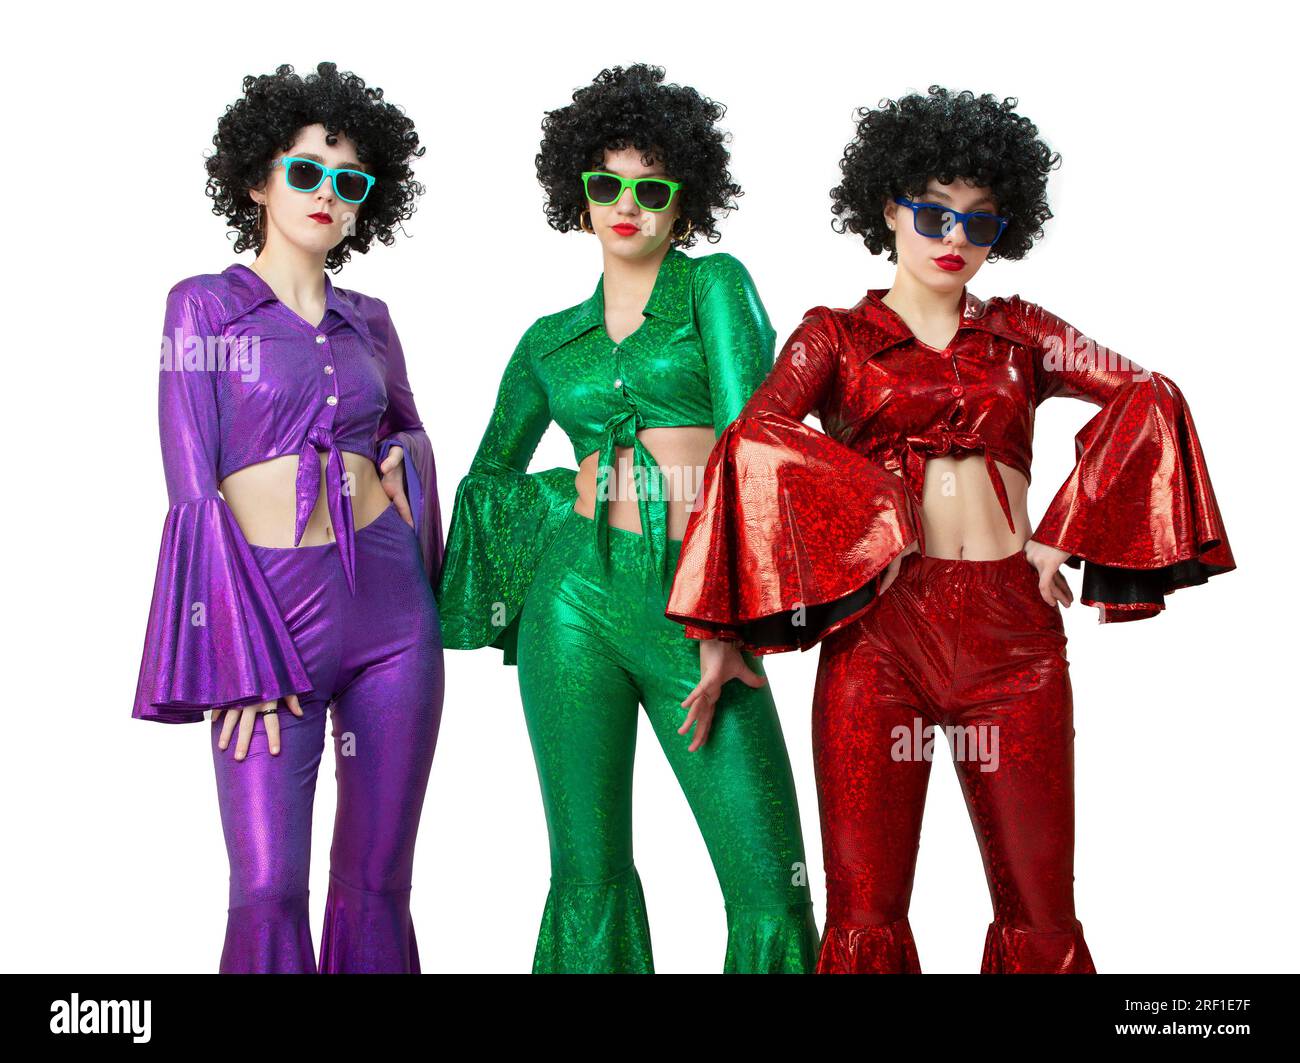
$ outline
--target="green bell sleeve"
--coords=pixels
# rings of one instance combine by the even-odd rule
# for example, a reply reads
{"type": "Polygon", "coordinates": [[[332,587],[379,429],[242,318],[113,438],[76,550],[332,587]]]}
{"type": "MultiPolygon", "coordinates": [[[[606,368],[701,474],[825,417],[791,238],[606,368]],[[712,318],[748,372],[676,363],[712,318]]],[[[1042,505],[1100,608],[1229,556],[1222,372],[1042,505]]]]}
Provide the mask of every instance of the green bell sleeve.
{"type": "Polygon", "coordinates": [[[457,487],[437,593],[444,648],[473,649],[490,645],[503,650],[505,665],[515,665],[519,612],[541,559],[577,499],[576,469],[556,468],[529,474],[526,469],[551,419],[547,396],[533,369],[528,330],[517,346],[504,372],[493,411],[469,471],[457,487]]]}

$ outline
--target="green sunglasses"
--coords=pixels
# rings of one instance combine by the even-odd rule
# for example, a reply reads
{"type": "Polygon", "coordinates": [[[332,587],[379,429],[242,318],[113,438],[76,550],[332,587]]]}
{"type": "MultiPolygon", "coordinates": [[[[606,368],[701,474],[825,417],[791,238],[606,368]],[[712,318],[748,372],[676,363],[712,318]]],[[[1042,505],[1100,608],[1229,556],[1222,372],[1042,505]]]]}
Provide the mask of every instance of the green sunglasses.
{"type": "Polygon", "coordinates": [[[590,201],[599,205],[610,205],[618,201],[625,189],[631,187],[635,201],[642,210],[658,213],[669,208],[675,195],[682,188],[681,183],[658,177],[627,178],[612,173],[597,171],[582,172],[586,196],[590,201]]]}

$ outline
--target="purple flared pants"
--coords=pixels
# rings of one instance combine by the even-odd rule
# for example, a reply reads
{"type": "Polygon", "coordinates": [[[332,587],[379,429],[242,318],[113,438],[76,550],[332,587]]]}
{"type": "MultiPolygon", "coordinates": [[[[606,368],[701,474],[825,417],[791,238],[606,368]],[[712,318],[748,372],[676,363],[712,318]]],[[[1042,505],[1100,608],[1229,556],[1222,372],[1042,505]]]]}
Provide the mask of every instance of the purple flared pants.
{"type": "Polygon", "coordinates": [[[220,721],[210,728],[222,824],[230,862],[229,910],[221,973],[419,973],[419,957],[409,909],[414,847],[440,720],[444,681],[439,623],[432,588],[422,566],[416,534],[393,507],[356,533],[356,596],[350,596],[335,544],[293,548],[251,547],[271,587],[314,687],[301,701],[301,719],[281,705],[281,753],[269,755],[263,717],[259,717],[245,761],[234,760],[235,737],[225,751],[219,750],[220,721]],[[337,805],[319,960],[315,954],[307,908],[313,801],[329,709],[336,756],[337,805]]]}

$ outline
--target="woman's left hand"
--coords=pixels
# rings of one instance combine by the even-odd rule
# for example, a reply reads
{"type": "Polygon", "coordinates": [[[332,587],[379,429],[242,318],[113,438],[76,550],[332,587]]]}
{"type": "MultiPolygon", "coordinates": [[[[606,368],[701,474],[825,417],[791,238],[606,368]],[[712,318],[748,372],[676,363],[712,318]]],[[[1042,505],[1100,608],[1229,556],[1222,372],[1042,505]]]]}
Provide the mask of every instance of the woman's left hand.
{"type": "Polygon", "coordinates": [[[381,476],[381,484],[402,517],[413,529],[415,525],[407,497],[404,470],[404,452],[401,446],[395,445],[390,448],[379,469],[381,476]]]}
{"type": "Polygon", "coordinates": [[[688,751],[696,751],[707,741],[717,703],[725,683],[732,679],[737,679],[749,686],[757,688],[766,685],[767,679],[753,671],[745,661],[736,643],[720,639],[709,639],[699,641],[701,677],[698,684],[681,704],[690,711],[677,733],[686,735],[694,724],[695,732],[688,751]]]}
{"type": "Polygon", "coordinates": [[[1039,574],[1039,592],[1047,604],[1055,605],[1059,602],[1068,608],[1074,599],[1068,584],[1059,570],[1062,564],[1069,558],[1070,554],[1057,548],[1039,543],[1031,539],[1025,544],[1024,551],[1026,558],[1039,574]]]}

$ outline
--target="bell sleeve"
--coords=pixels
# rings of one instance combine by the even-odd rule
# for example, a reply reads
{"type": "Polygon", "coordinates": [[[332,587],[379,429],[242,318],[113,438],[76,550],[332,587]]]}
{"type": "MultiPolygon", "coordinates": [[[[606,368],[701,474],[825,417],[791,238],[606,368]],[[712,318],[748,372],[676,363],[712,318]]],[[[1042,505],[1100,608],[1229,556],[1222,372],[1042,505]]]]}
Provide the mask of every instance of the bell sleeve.
{"type": "Polygon", "coordinates": [[[875,599],[880,575],[916,538],[916,519],[900,478],[847,446],[804,424],[804,417],[819,410],[835,389],[839,356],[838,334],[827,307],[811,309],[786,342],[770,373],[722,433],[710,456],[699,495],[687,526],[666,616],[684,624],[688,637],[734,639],[757,655],[809,647],[863,614],[875,599]]]}
{"type": "Polygon", "coordinates": [[[1212,576],[1236,568],[1192,415],[1180,388],[1167,376],[1146,370],[1093,341],[1042,308],[1014,296],[1007,304],[1013,321],[1039,348],[1034,361],[1037,403],[1055,396],[1078,398],[1101,407],[1075,436],[1076,464],[1035,529],[1032,540],[1068,552],[1067,565],[1083,569],[1082,603],[1097,607],[1101,624],[1154,617],[1165,608],[1165,595],[1182,588],[1204,584],[1212,576]]]}
{"type": "Polygon", "coordinates": [[[421,551],[421,555],[430,584],[434,587],[442,564],[444,541],[433,448],[417,411],[408,378],[403,349],[386,306],[381,300],[371,298],[379,310],[368,323],[373,339],[384,360],[387,406],[378,429],[377,460],[381,465],[394,445],[402,447],[405,489],[421,551]]]}
{"type": "Polygon", "coordinates": [[[219,441],[215,372],[211,364],[210,338],[216,335],[200,294],[182,282],[168,294],[159,377],[160,438],[170,506],[165,520],[132,717],[168,723],[200,722],[206,710],[260,703],[309,692],[312,686],[274,597],[232,513],[216,489],[219,441]]]}
{"type": "Polygon", "coordinates": [[[577,500],[576,470],[561,467],[529,474],[526,469],[551,419],[548,398],[532,367],[528,331],[519,342],[504,371],[494,409],[469,471],[457,486],[437,593],[444,647],[451,649],[473,649],[491,645],[502,650],[505,665],[517,664],[518,615],[542,557],[577,500]]]}

